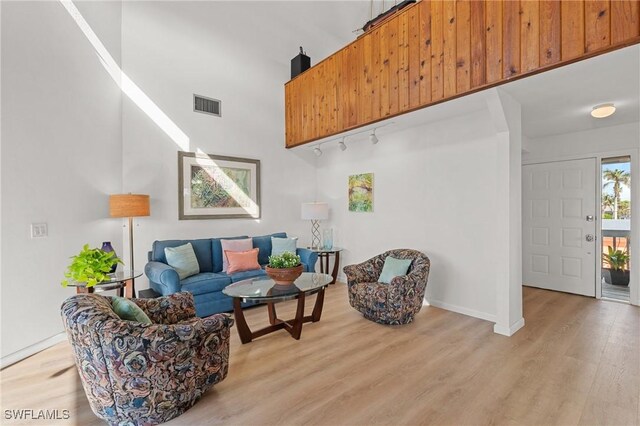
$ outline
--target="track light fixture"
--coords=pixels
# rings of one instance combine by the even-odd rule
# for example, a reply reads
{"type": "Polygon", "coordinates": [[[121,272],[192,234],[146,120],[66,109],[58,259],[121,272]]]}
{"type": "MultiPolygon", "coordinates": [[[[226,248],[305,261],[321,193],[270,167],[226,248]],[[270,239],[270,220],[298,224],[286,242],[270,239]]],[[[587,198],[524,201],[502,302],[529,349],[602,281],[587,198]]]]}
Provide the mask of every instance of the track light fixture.
{"type": "Polygon", "coordinates": [[[345,143],[345,138],[343,137],[338,144],[341,151],[345,151],[347,148],[346,144],[345,143]]]}
{"type": "Polygon", "coordinates": [[[379,140],[375,133],[376,129],[375,130],[374,128],[369,137],[370,142],[375,145],[376,144],[377,144],[379,140]]]}
{"type": "Polygon", "coordinates": [[[313,150],[314,154],[318,157],[320,157],[322,154],[322,152],[319,146],[316,146],[313,150]]]}

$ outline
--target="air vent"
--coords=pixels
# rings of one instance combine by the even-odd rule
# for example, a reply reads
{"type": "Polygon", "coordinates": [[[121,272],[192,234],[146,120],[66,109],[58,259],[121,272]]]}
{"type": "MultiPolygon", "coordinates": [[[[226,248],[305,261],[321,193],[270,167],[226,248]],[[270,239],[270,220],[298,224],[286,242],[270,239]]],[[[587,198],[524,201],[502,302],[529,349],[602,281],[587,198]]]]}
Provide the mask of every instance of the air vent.
{"type": "Polygon", "coordinates": [[[206,97],[194,94],[194,111],[197,112],[208,114],[216,116],[221,117],[221,101],[219,100],[206,97]]]}

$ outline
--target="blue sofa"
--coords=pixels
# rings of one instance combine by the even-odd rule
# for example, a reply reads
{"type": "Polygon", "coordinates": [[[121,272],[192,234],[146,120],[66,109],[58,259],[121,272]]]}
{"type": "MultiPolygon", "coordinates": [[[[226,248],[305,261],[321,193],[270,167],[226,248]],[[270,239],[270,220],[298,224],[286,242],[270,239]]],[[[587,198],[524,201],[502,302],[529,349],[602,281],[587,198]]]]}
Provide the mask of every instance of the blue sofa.
{"type": "MultiPolygon", "coordinates": [[[[287,238],[286,233],[277,233],[269,235],[252,237],[254,248],[259,248],[258,261],[264,269],[257,270],[240,272],[229,275],[222,271],[222,252],[221,239],[245,239],[250,237],[246,236],[189,240],[174,240],[154,241],[152,249],[148,254],[148,262],[144,268],[152,289],[164,296],[183,291],[187,291],[193,293],[197,317],[204,317],[217,313],[231,311],[233,307],[232,299],[221,292],[228,285],[234,282],[265,275],[264,267],[267,263],[272,250],[271,237],[287,238]],[[168,247],[176,247],[191,242],[200,267],[200,273],[181,280],[175,270],[167,264],[164,249],[168,247]]],[[[315,265],[318,258],[318,254],[308,249],[298,248],[297,253],[301,259],[305,272],[315,272],[315,265]]]]}

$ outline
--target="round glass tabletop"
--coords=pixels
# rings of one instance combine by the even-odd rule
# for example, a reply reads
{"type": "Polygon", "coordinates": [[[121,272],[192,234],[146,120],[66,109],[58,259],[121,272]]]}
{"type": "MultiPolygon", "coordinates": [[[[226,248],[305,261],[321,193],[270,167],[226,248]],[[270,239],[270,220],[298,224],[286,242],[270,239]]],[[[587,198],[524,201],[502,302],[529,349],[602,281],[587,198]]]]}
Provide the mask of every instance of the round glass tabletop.
{"type": "Polygon", "coordinates": [[[278,285],[270,278],[266,276],[249,279],[232,284],[222,289],[223,293],[230,297],[241,298],[245,301],[262,301],[285,300],[294,298],[301,293],[312,294],[329,285],[333,280],[332,276],[321,273],[303,273],[290,285],[278,285]]]}
{"type": "MultiPolygon", "coordinates": [[[[142,271],[136,270],[121,270],[109,275],[109,280],[99,283],[94,287],[99,287],[110,286],[120,284],[128,280],[137,278],[142,275],[142,271]]],[[[82,282],[74,282],[70,281],[68,284],[69,287],[86,287],[86,283],[82,282]]]]}
{"type": "Polygon", "coordinates": [[[334,246],[330,249],[320,248],[314,248],[308,247],[308,249],[314,252],[319,253],[332,253],[339,252],[343,250],[343,248],[334,246]]]}

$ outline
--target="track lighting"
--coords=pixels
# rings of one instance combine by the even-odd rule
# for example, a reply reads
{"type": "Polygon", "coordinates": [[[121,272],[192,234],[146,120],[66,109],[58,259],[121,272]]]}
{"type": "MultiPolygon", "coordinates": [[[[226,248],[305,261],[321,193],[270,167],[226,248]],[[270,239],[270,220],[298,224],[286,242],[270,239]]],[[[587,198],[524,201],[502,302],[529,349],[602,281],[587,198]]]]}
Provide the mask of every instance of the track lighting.
{"type": "Polygon", "coordinates": [[[375,133],[376,129],[374,129],[371,133],[369,137],[370,142],[375,145],[376,144],[377,144],[379,140],[375,133]]]}
{"type": "Polygon", "coordinates": [[[345,143],[345,138],[341,138],[343,139],[339,142],[339,148],[343,151],[344,151],[348,148],[347,147],[345,143]]]}
{"type": "Polygon", "coordinates": [[[313,151],[316,156],[319,157],[323,154],[322,153],[321,149],[318,146],[314,148],[313,151]]]}

